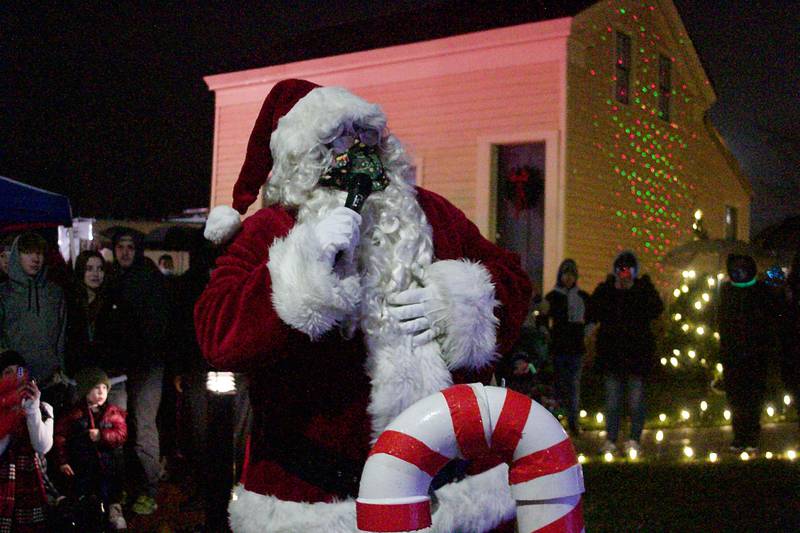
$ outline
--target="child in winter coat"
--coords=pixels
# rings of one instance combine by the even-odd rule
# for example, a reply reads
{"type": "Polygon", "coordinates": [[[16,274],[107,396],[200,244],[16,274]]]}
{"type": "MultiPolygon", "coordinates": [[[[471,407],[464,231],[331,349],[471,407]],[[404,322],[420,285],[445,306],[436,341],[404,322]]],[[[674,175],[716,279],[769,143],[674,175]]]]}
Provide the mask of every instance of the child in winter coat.
{"type": "Polygon", "coordinates": [[[121,486],[122,478],[120,470],[122,447],[127,437],[126,412],[116,406],[106,403],[109,387],[109,377],[101,369],[89,367],[80,371],[75,376],[79,400],[75,408],[57,422],[55,441],[56,461],[62,474],[70,480],[74,497],[78,500],[92,496],[98,497],[108,510],[108,521],[112,529],[125,529],[126,525],[121,506],[121,486]]]}
{"type": "Polygon", "coordinates": [[[0,435],[0,531],[34,533],[47,531],[46,517],[47,501],[40,462],[37,454],[44,454],[51,448],[53,441],[53,413],[51,405],[40,401],[41,394],[35,382],[29,378],[24,358],[14,351],[4,351],[0,357],[0,366],[2,373],[0,384],[0,435]]]}

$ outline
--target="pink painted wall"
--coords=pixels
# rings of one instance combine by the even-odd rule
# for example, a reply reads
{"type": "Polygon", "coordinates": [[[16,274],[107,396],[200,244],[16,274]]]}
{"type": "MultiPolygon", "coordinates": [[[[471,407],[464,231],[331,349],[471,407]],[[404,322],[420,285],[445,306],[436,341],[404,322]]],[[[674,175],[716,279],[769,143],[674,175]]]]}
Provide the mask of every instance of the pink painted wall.
{"type": "Polygon", "coordinates": [[[206,82],[216,94],[216,116],[211,205],[230,204],[233,186],[244,158],[247,140],[264,97],[277,80],[293,77],[303,78],[325,85],[342,85],[365,98],[381,104],[388,117],[390,129],[403,141],[419,165],[421,181],[425,187],[443,194],[478,222],[485,233],[490,227],[492,204],[485,199],[491,196],[492,176],[478,176],[486,166],[479,161],[480,139],[519,136],[521,132],[559,130],[564,121],[566,40],[571,19],[559,19],[407,45],[206,77],[206,82]]]}

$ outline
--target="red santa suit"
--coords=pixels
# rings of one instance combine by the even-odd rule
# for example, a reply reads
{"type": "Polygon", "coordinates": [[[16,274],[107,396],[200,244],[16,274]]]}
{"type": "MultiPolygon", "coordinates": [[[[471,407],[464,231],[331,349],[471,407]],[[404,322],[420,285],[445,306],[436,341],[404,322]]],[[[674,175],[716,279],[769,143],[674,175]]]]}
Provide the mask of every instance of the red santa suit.
{"type": "MultiPolygon", "coordinates": [[[[510,348],[527,313],[531,289],[517,256],[487,241],[464,214],[441,196],[409,185],[405,178],[408,167],[401,144],[385,130],[385,118],[379,107],[340,89],[293,80],[279,83],[269,95],[252,134],[246,160],[234,193],[234,206],[243,213],[265,180],[268,206],[245,220],[240,229],[225,209],[211,215],[206,234],[219,241],[237,230],[194,311],[200,344],[209,362],[217,368],[249,373],[254,420],[245,473],[229,509],[233,531],[356,531],[353,498],[357,493],[360,474],[372,442],[392,419],[414,402],[455,383],[489,382],[497,356],[510,348]],[[354,134],[375,139],[390,183],[386,190],[371,194],[365,205],[358,243],[332,266],[321,249],[320,228],[343,202],[344,193],[320,188],[317,182],[329,160],[332,140],[354,134]],[[423,316],[419,332],[409,333],[403,310],[414,309],[423,316]],[[393,304],[421,291],[423,302],[404,307],[393,304]],[[272,152],[265,155],[266,137],[272,152]]],[[[475,531],[487,531],[514,516],[503,470],[473,477],[440,490],[440,512],[448,514],[446,523],[475,531]]]]}

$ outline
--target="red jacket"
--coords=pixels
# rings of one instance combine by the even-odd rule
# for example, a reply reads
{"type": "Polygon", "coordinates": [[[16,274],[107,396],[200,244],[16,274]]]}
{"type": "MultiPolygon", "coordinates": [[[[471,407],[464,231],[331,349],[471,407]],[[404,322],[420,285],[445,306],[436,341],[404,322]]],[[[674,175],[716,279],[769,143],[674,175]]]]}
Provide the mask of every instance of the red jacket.
{"type": "Polygon", "coordinates": [[[92,413],[86,404],[75,407],[72,411],[57,420],[54,438],[54,448],[57,465],[83,463],[88,459],[88,454],[112,450],[123,445],[127,438],[126,412],[117,406],[106,403],[97,413],[92,413]],[[91,442],[88,435],[88,431],[95,428],[100,429],[100,440],[96,443],[91,442]]]}
{"type": "MultiPolygon", "coordinates": [[[[243,482],[247,490],[289,501],[320,502],[357,494],[360,474],[370,447],[370,418],[366,411],[370,393],[370,381],[363,368],[368,353],[360,333],[348,341],[334,329],[315,341],[282,321],[272,306],[272,283],[267,265],[272,242],[287,235],[295,225],[294,215],[278,205],[261,210],[243,222],[243,227],[219,261],[209,284],[194,309],[199,344],[208,361],[218,369],[250,373],[250,399],[255,416],[243,482]]],[[[494,312],[499,321],[496,343],[501,353],[509,350],[527,313],[531,287],[516,255],[487,241],[461,211],[439,195],[419,189],[417,198],[431,227],[436,260],[467,259],[480,263],[490,274],[499,305],[494,312]]],[[[494,368],[487,366],[478,371],[454,371],[454,382],[489,382],[494,368]]]]}

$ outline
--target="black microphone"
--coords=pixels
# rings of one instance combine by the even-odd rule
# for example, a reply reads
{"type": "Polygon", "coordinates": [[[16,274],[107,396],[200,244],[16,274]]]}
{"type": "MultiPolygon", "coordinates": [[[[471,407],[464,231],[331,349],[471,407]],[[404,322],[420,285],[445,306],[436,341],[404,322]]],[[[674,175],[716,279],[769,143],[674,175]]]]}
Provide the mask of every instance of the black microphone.
{"type": "MultiPolygon", "coordinates": [[[[344,206],[358,213],[360,213],[367,198],[372,191],[372,180],[367,174],[357,174],[349,181],[347,190],[348,194],[346,198],[344,206]]],[[[334,264],[340,260],[344,251],[338,251],[334,260],[334,264]]]]}
{"type": "Polygon", "coordinates": [[[360,213],[366,199],[372,191],[372,180],[367,174],[356,174],[350,181],[348,185],[348,193],[344,206],[358,213],[360,213]]]}

